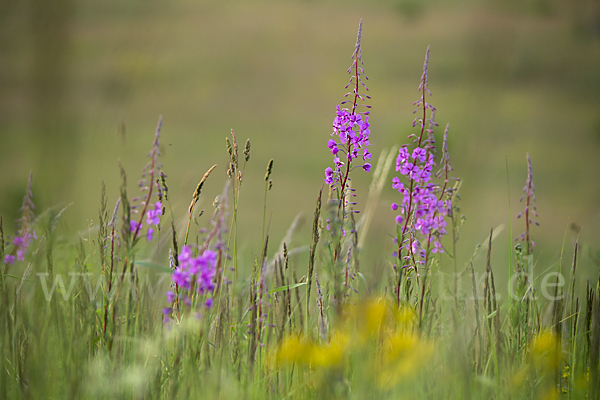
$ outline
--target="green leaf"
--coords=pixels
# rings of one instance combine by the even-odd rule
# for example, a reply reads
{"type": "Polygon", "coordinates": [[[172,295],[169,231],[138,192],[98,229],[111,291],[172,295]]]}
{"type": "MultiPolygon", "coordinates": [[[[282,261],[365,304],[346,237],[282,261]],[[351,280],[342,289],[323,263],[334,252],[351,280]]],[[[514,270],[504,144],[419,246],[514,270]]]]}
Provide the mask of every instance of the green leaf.
{"type": "MultiPolygon", "coordinates": [[[[9,274],[7,274],[4,276],[19,280],[23,280],[23,278],[24,277],[21,277],[9,274]]],[[[32,281],[27,279],[24,280],[26,282],[32,283],[32,281]]]]}
{"type": "Polygon", "coordinates": [[[286,290],[293,289],[307,284],[307,282],[303,282],[299,283],[290,285],[284,286],[270,290],[268,293],[271,294],[281,291],[286,290]]]}

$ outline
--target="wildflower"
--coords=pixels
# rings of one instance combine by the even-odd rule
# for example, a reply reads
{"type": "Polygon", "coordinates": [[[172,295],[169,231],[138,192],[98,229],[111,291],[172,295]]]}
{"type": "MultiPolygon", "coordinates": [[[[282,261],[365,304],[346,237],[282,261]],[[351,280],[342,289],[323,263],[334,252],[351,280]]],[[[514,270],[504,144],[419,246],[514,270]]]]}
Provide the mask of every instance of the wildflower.
{"type": "MultiPolygon", "coordinates": [[[[211,250],[206,250],[201,254],[195,257],[192,254],[190,246],[184,246],[178,257],[179,265],[175,269],[172,276],[172,282],[176,284],[183,292],[181,297],[187,306],[191,306],[191,298],[195,293],[210,296],[215,288],[215,267],[217,259],[217,253],[211,250]]],[[[170,291],[166,293],[168,302],[171,303],[177,298],[174,292],[170,291]]],[[[209,296],[203,304],[209,309],[212,305],[212,300],[209,296]]]]}
{"type": "Polygon", "coordinates": [[[280,363],[308,365],[324,368],[336,366],[340,364],[349,349],[350,340],[348,336],[340,332],[336,332],[332,335],[330,343],[323,345],[317,344],[297,336],[291,336],[285,339],[279,347],[277,353],[276,360],[280,363]]]}
{"type": "Polygon", "coordinates": [[[528,172],[526,182],[522,192],[524,192],[519,201],[526,199],[525,204],[525,209],[516,216],[519,218],[525,213],[525,222],[526,226],[525,231],[514,239],[515,241],[519,240],[527,242],[527,253],[531,255],[532,248],[535,247],[535,243],[530,237],[530,224],[535,224],[539,226],[539,223],[531,218],[530,212],[537,218],[538,216],[535,204],[534,203],[536,199],[535,197],[533,180],[531,159],[529,153],[527,153],[528,172]]]}
{"type": "Polygon", "coordinates": [[[547,369],[550,370],[557,367],[560,360],[560,351],[558,347],[559,343],[555,335],[550,330],[544,330],[533,339],[530,345],[530,354],[534,362],[547,369]]]}
{"type": "Polygon", "coordinates": [[[161,202],[156,202],[154,205],[154,209],[148,210],[146,214],[147,214],[147,223],[148,225],[152,224],[157,225],[160,223],[160,217],[162,214],[162,206],[161,202]]]}
{"type": "Polygon", "coordinates": [[[352,91],[347,93],[345,97],[351,96],[352,100],[343,101],[341,105],[352,102],[351,108],[343,108],[337,105],[335,117],[332,126],[332,138],[328,140],[328,147],[334,157],[334,168],[328,166],[325,171],[325,183],[337,191],[340,207],[345,210],[349,179],[349,173],[355,160],[361,157],[363,162],[360,167],[368,173],[372,166],[368,161],[372,157],[368,150],[370,133],[369,112],[359,112],[357,107],[362,106],[370,109],[370,106],[358,103],[370,98],[370,97],[359,92],[360,86],[369,91],[363,80],[369,80],[365,74],[361,54],[361,41],[362,19],[359,26],[356,44],[352,55],[353,63],[347,71],[351,76],[346,88],[352,85],[352,91]]]}
{"type": "Polygon", "coordinates": [[[325,183],[330,184],[332,184],[334,180],[333,175],[333,171],[331,167],[327,167],[325,171],[325,177],[326,175],[325,183]]]}
{"type": "Polygon", "coordinates": [[[330,343],[324,346],[312,346],[309,356],[311,363],[320,367],[328,367],[340,365],[349,348],[350,341],[348,336],[341,332],[335,332],[332,336],[330,343]]]}
{"type": "Polygon", "coordinates": [[[175,297],[175,293],[171,291],[168,291],[166,294],[168,302],[171,303],[174,301],[175,297]]]}
{"type": "Polygon", "coordinates": [[[281,363],[294,363],[307,364],[309,360],[308,354],[310,353],[312,345],[306,341],[297,336],[294,335],[286,338],[281,344],[277,352],[277,361],[281,363]]]}
{"type": "Polygon", "coordinates": [[[16,222],[21,226],[16,236],[12,239],[13,248],[12,253],[4,255],[5,273],[8,265],[16,263],[14,261],[24,261],[28,249],[33,239],[37,240],[37,236],[35,230],[31,230],[31,224],[34,218],[33,211],[35,207],[32,200],[32,175],[30,172],[28,185],[26,193],[20,210],[23,216],[16,222]]]}
{"type": "Polygon", "coordinates": [[[374,366],[378,369],[381,369],[378,375],[378,380],[381,387],[388,387],[402,381],[410,378],[416,374],[418,370],[425,366],[434,353],[434,348],[431,342],[421,339],[418,334],[407,332],[399,332],[388,339],[384,350],[383,359],[380,365],[374,366]]]}
{"type": "Polygon", "coordinates": [[[357,323],[358,332],[356,344],[362,344],[370,337],[374,337],[379,331],[384,323],[387,311],[387,303],[382,299],[372,299],[359,304],[351,308],[351,316],[357,323]]]}
{"type": "Polygon", "coordinates": [[[420,126],[419,136],[412,134],[408,137],[413,139],[413,144],[400,147],[396,160],[396,170],[401,176],[392,178],[392,188],[398,191],[402,196],[402,201],[398,203],[393,203],[391,207],[393,211],[401,211],[395,218],[398,226],[398,236],[395,240],[399,247],[398,256],[404,248],[407,259],[413,259],[412,268],[416,268],[418,264],[425,264],[428,253],[443,253],[443,248],[439,239],[446,234],[446,223],[445,218],[451,210],[451,201],[449,197],[451,190],[446,188],[448,181],[448,172],[452,170],[449,164],[449,158],[447,150],[447,127],[444,138],[443,153],[441,162],[445,176],[443,188],[431,182],[433,168],[435,164],[434,155],[434,146],[433,127],[438,125],[432,120],[436,110],[434,106],[426,102],[426,95],[432,96],[428,88],[428,68],[429,50],[428,46],[419,87],[422,96],[413,104],[417,106],[415,113],[420,111],[421,115],[413,121],[413,126],[420,126]],[[421,241],[416,239],[415,235],[424,236],[425,240],[421,241]]]}
{"type": "Polygon", "coordinates": [[[135,232],[139,229],[140,231],[142,228],[142,224],[135,221],[136,220],[131,220],[130,223],[130,230],[132,233],[135,232]]]}
{"type": "MultiPolygon", "coordinates": [[[[159,200],[150,207],[150,203],[153,193],[153,189],[156,185],[158,197],[162,196],[159,184],[160,180],[155,180],[156,171],[162,167],[157,158],[160,156],[159,147],[160,130],[162,125],[162,117],[159,119],[152,148],[148,155],[150,159],[143,169],[142,179],[138,182],[141,192],[148,192],[145,196],[136,197],[131,201],[134,203],[141,200],[141,203],[131,206],[132,213],[137,213],[141,205],[142,213],[138,221],[130,220],[130,231],[133,236],[133,240],[140,236],[143,226],[142,221],[145,214],[146,219],[146,223],[149,227],[146,233],[146,237],[149,242],[153,239],[154,228],[150,225],[158,226],[160,222],[160,217],[162,214],[162,204],[159,200]]],[[[161,175],[164,182],[164,174],[161,175]]]]}

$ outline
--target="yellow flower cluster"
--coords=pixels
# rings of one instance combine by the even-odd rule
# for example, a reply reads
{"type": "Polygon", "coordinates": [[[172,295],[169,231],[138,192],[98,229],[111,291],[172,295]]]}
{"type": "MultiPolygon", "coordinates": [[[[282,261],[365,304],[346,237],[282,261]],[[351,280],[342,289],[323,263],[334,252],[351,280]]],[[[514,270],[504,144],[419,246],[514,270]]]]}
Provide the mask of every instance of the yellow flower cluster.
{"type": "Polygon", "coordinates": [[[382,299],[374,299],[346,308],[331,333],[328,342],[320,344],[302,336],[288,336],[277,349],[275,358],[278,364],[295,364],[309,366],[316,369],[341,366],[348,357],[360,357],[362,365],[383,388],[413,375],[428,362],[433,354],[433,344],[420,336],[416,329],[416,315],[412,307],[406,306],[399,309],[392,306],[382,299]]]}
{"type": "Polygon", "coordinates": [[[530,346],[531,357],[532,357],[534,363],[541,367],[550,370],[557,369],[560,358],[560,350],[557,346],[558,344],[556,336],[550,330],[544,330],[534,338],[530,346]]]}
{"type": "Polygon", "coordinates": [[[317,367],[323,367],[336,366],[340,364],[347,349],[349,341],[347,336],[339,332],[334,334],[330,343],[322,345],[309,341],[304,338],[297,336],[291,336],[284,340],[278,350],[276,359],[278,363],[296,363],[306,365],[311,365],[317,367]]]}

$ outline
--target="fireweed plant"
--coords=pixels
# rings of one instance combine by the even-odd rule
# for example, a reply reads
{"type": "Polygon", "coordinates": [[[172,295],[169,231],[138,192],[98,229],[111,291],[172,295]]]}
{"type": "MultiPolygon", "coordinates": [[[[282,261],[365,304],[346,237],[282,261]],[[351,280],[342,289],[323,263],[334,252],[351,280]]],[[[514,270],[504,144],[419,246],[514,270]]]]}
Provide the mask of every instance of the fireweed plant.
{"type": "Polygon", "coordinates": [[[352,87],[352,91],[344,95],[352,99],[343,101],[340,105],[351,104],[351,108],[342,108],[338,104],[333,126],[332,138],[328,142],[328,147],[333,155],[334,168],[327,167],[325,171],[325,181],[335,193],[339,211],[344,214],[349,204],[347,197],[353,195],[349,187],[350,177],[350,171],[356,167],[352,165],[354,160],[362,158],[363,164],[358,166],[369,172],[371,166],[368,160],[372,157],[368,150],[370,133],[369,124],[369,111],[359,112],[358,108],[362,106],[369,109],[370,105],[360,104],[371,97],[367,95],[359,93],[361,85],[367,92],[368,89],[363,80],[369,80],[364,71],[361,51],[362,19],[359,26],[355,48],[352,54],[353,63],[346,72],[351,75],[349,83],[344,88],[352,87]]]}
{"type": "MultiPolygon", "coordinates": [[[[455,286],[453,300],[434,290],[428,272],[454,256],[458,225],[456,219],[459,181],[452,185],[447,126],[441,148],[435,149],[433,106],[428,103],[427,51],[411,141],[389,157],[381,157],[373,171],[379,186],[385,179],[376,172],[398,159],[393,186],[402,196],[392,207],[396,212],[396,266],[390,281],[375,273],[358,295],[348,297],[353,274],[359,276],[353,192],[349,182],[352,169],[369,169],[369,116],[356,110],[366,97],[359,92],[365,79],[360,52],[361,24],[353,57],[350,99],[338,107],[330,149],[336,160],[325,176],[330,193],[327,215],[321,219],[321,188],[315,209],[310,246],[291,245],[295,221],[278,249],[274,250],[263,211],[263,224],[255,223],[253,239],[262,243],[250,258],[237,253],[237,227],[242,177],[257,171],[244,168],[250,157],[250,141],[240,150],[233,132],[227,147],[230,158],[226,180],[210,211],[196,210],[204,200],[201,193],[216,165],[206,170],[193,193],[190,205],[176,221],[159,155],[160,120],[140,185],[141,196],[128,202],[125,170],[120,195],[109,211],[106,186],[102,186],[98,223],[72,242],[61,236],[51,212],[34,215],[31,176],[14,234],[5,235],[0,215],[0,278],[0,399],[63,398],[191,399],[409,399],[600,399],[600,284],[595,280],[579,290],[575,284],[578,264],[597,270],[597,257],[590,245],[580,255],[575,244],[569,285],[561,285],[558,277],[550,292],[518,265],[521,280],[508,300],[495,286],[491,254],[494,234],[486,238],[487,259],[472,258],[454,280],[472,288],[472,297],[455,286]],[[308,260],[295,256],[308,250],[308,260]]],[[[517,238],[533,248],[530,230],[535,209],[530,157],[524,195],[525,232],[517,238]]],[[[271,188],[272,159],[264,179],[265,196],[271,188]]],[[[561,273],[562,254],[556,264],[561,273]]],[[[520,260],[531,255],[528,247],[520,260]]]]}
{"type": "Polygon", "coordinates": [[[414,279],[422,287],[419,307],[422,311],[428,269],[431,256],[436,253],[443,253],[442,237],[447,234],[447,217],[451,215],[454,189],[448,186],[452,169],[447,146],[448,126],[446,127],[442,149],[441,168],[436,175],[432,173],[435,165],[435,143],[433,127],[439,125],[433,120],[436,108],[427,101],[427,95],[431,96],[428,85],[429,46],[426,53],[419,89],[421,96],[414,104],[417,108],[414,113],[418,114],[411,125],[419,129],[418,133],[409,135],[412,142],[401,146],[396,161],[396,171],[400,173],[400,177],[394,177],[391,186],[403,196],[400,204],[392,203],[391,210],[400,212],[396,217],[397,235],[394,240],[397,246],[394,256],[397,260],[397,264],[393,266],[396,276],[395,296],[397,305],[401,303],[403,286],[408,297],[410,280],[414,279]],[[433,181],[434,177],[443,179],[441,186],[433,181]]]}
{"type": "MultiPolygon", "coordinates": [[[[532,165],[529,152],[526,156],[527,164],[527,177],[519,203],[525,201],[525,208],[517,216],[517,220],[524,216],[525,230],[514,239],[515,242],[519,241],[514,248],[516,261],[516,279],[510,283],[512,291],[517,295],[513,297],[510,309],[510,315],[513,321],[511,334],[519,340],[528,340],[531,336],[531,325],[536,326],[535,322],[532,324],[527,317],[531,315],[535,321],[543,317],[541,308],[530,300],[539,295],[534,285],[533,256],[533,251],[535,244],[530,235],[531,224],[540,225],[537,221],[533,220],[532,215],[538,218],[535,202],[532,165]],[[521,242],[526,244],[524,250],[521,242]]],[[[571,280],[575,283],[574,277],[578,245],[576,241],[575,246],[575,252],[571,280]]],[[[570,316],[577,312],[572,301],[568,310],[570,316]]]]}
{"type": "MultiPolygon", "coordinates": [[[[211,250],[207,250],[202,254],[194,257],[189,246],[184,246],[178,257],[178,264],[173,273],[172,282],[176,284],[180,291],[181,299],[187,307],[191,307],[195,291],[200,295],[210,295],[215,287],[214,279],[216,273],[215,266],[218,254],[211,250]]],[[[176,295],[173,291],[167,291],[167,298],[169,303],[174,303],[176,295]]],[[[204,304],[207,308],[211,307],[213,299],[207,296],[204,304]]],[[[167,316],[172,312],[172,308],[168,308],[163,311],[167,316]]]]}
{"type": "Polygon", "coordinates": [[[160,156],[159,145],[160,132],[162,124],[162,116],[158,123],[152,148],[148,154],[150,159],[143,169],[142,178],[138,183],[138,186],[142,192],[148,192],[144,195],[132,198],[131,214],[139,214],[139,218],[137,221],[133,219],[130,220],[130,229],[133,243],[140,236],[143,230],[143,220],[145,215],[147,228],[145,236],[148,241],[152,241],[154,232],[153,225],[158,227],[160,223],[160,218],[164,212],[163,207],[160,201],[152,202],[153,195],[158,196],[160,192],[159,183],[154,179],[159,175],[158,171],[163,167],[158,158],[160,156]],[[156,194],[152,191],[156,188],[156,194]]]}
{"type": "Polygon", "coordinates": [[[193,317],[200,317],[203,310],[209,310],[213,304],[213,293],[223,285],[230,283],[224,275],[223,260],[229,258],[225,235],[227,231],[226,227],[225,212],[229,185],[227,184],[222,195],[217,197],[214,203],[215,209],[211,220],[212,230],[204,229],[198,230],[197,244],[187,245],[190,224],[195,206],[199,199],[202,188],[211,172],[215,169],[217,165],[213,165],[204,175],[198,184],[194,192],[189,209],[190,217],[186,231],[183,247],[175,259],[178,249],[175,231],[173,227],[173,247],[169,251],[170,266],[173,271],[171,279],[171,286],[174,290],[167,291],[166,297],[171,306],[163,309],[164,321],[170,323],[172,316],[176,322],[181,322],[182,318],[186,312],[192,312],[193,317]]]}
{"type": "Polygon", "coordinates": [[[364,81],[369,79],[365,74],[361,51],[362,18],[359,25],[356,43],[351,57],[353,61],[347,72],[351,77],[344,89],[352,88],[343,96],[350,99],[344,101],[336,107],[336,115],[333,121],[333,131],[328,142],[328,147],[333,156],[334,166],[325,168],[325,183],[329,186],[332,197],[329,202],[329,217],[326,222],[326,228],[332,238],[329,243],[330,257],[329,271],[334,287],[334,299],[338,308],[343,300],[342,285],[346,290],[350,284],[351,275],[349,266],[356,249],[351,244],[346,254],[342,254],[343,249],[342,245],[347,232],[355,234],[355,229],[353,213],[359,213],[352,208],[357,204],[349,199],[355,196],[354,190],[351,186],[350,172],[358,167],[369,173],[371,167],[370,161],[371,155],[368,149],[370,145],[369,139],[370,135],[369,110],[371,106],[364,103],[370,96],[360,92],[369,90],[364,81]],[[339,280],[343,275],[344,279],[343,285],[339,280]],[[361,107],[367,109],[360,112],[361,107]]]}
{"type": "Polygon", "coordinates": [[[35,218],[33,211],[35,208],[32,198],[32,173],[30,173],[26,194],[23,199],[22,205],[19,211],[22,213],[22,217],[16,221],[17,225],[20,227],[18,232],[12,240],[12,250],[4,255],[4,237],[2,237],[2,250],[4,266],[4,273],[6,273],[10,264],[14,264],[17,261],[25,261],[25,256],[33,239],[37,240],[36,231],[31,228],[35,218]]]}
{"type": "Polygon", "coordinates": [[[527,254],[531,254],[536,243],[530,238],[530,228],[531,224],[539,225],[539,223],[531,218],[531,214],[537,218],[538,218],[537,210],[535,204],[535,188],[533,182],[533,176],[531,159],[529,153],[526,154],[528,170],[526,182],[523,190],[523,194],[519,201],[522,202],[525,200],[525,209],[517,215],[517,219],[524,215],[525,223],[525,231],[516,237],[514,240],[517,241],[525,242],[527,254]]]}

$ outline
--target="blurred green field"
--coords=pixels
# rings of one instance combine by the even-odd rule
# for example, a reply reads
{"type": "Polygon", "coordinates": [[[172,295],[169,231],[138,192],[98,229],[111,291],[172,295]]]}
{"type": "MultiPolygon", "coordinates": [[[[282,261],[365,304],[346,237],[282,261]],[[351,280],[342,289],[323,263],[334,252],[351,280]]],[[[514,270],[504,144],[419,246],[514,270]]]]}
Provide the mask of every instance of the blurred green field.
{"type": "MultiPolygon", "coordinates": [[[[65,214],[63,230],[81,233],[96,221],[102,180],[106,181],[110,208],[118,198],[120,159],[127,171],[130,197],[134,196],[159,114],[164,116],[161,153],[175,214],[184,220],[195,185],[213,163],[219,165],[205,186],[200,208],[210,209],[214,196],[222,191],[228,160],[224,141],[233,127],[240,142],[250,137],[253,147],[242,190],[239,222],[240,253],[259,253],[264,173],[269,158],[276,160],[267,208],[272,243],[278,244],[294,217],[301,211],[307,219],[296,245],[308,244],[315,201],[331,158],[326,146],[336,105],[342,101],[359,19],[363,18],[363,55],[372,101],[372,152],[376,159],[382,150],[404,143],[411,132],[412,112],[426,47],[431,44],[429,80],[441,133],[446,123],[450,123],[450,151],[455,174],[463,179],[461,207],[467,217],[458,248],[459,266],[471,256],[472,250],[494,227],[505,224],[494,253],[495,265],[506,265],[510,240],[508,222],[512,221],[512,237],[523,231],[522,221],[514,219],[523,206],[517,203],[526,177],[526,152],[531,154],[541,227],[532,230],[542,270],[556,260],[566,233],[568,248],[580,227],[582,240],[597,250],[600,226],[600,7],[592,0],[503,2],[390,0],[375,2],[345,1],[137,1],[63,1],[64,10],[54,13],[51,5],[60,3],[4,1],[0,9],[0,205],[6,231],[10,231],[32,170],[34,200],[40,210],[74,203],[65,214]]],[[[388,205],[400,197],[391,189],[391,175],[369,232],[363,263],[387,267],[393,246],[394,216],[388,205]]],[[[366,199],[370,175],[356,172],[353,185],[357,189],[359,209],[366,199]]]]}

